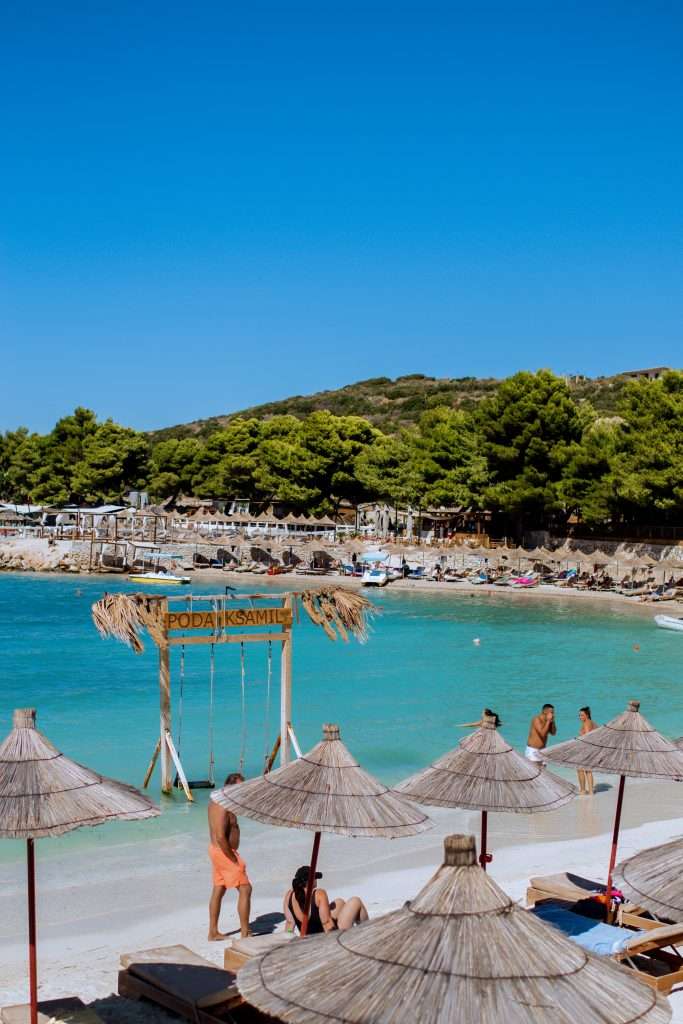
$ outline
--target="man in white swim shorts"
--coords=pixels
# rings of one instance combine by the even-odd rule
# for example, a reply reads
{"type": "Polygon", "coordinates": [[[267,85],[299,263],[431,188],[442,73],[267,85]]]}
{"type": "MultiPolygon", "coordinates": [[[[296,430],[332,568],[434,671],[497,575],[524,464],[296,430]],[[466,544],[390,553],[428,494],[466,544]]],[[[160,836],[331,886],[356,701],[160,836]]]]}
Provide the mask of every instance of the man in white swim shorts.
{"type": "Polygon", "coordinates": [[[545,764],[546,762],[541,752],[546,748],[549,735],[556,735],[556,726],[554,708],[552,704],[544,704],[542,710],[531,721],[525,754],[526,758],[533,762],[545,764]]]}

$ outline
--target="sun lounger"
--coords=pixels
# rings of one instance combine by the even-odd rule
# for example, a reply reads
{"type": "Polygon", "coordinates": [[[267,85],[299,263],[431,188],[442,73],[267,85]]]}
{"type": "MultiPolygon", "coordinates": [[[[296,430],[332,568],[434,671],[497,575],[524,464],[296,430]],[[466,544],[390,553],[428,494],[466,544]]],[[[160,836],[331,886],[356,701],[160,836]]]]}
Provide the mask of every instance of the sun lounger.
{"type": "Polygon", "coordinates": [[[191,1020],[196,1024],[224,1024],[233,1020],[231,1011],[241,1005],[243,1001],[236,986],[234,973],[224,970],[181,945],[147,950],[121,956],[118,983],[119,994],[132,999],[145,998],[191,1020]]]}
{"type": "MultiPolygon", "coordinates": [[[[40,1001],[38,1005],[38,1024],[95,1024],[103,1024],[102,1020],[92,1008],[84,1004],[79,997],[66,997],[65,998],[40,1001]]],[[[0,1021],[4,1024],[27,1024],[30,1020],[30,1007],[28,1003],[0,1008],[0,1021]]]]}
{"type": "Polygon", "coordinates": [[[564,904],[554,901],[547,901],[536,906],[530,912],[556,928],[583,948],[597,955],[609,956],[633,969],[638,979],[663,994],[669,994],[673,986],[683,982],[683,958],[675,946],[683,944],[683,925],[677,924],[636,931],[604,923],[574,912],[564,904]]]}
{"type": "Polygon", "coordinates": [[[281,931],[268,934],[251,936],[247,938],[236,938],[224,952],[224,968],[229,971],[236,972],[252,958],[263,955],[271,949],[290,941],[294,938],[293,933],[281,931]]]}
{"type": "MultiPolygon", "coordinates": [[[[554,875],[532,877],[526,895],[527,905],[533,908],[539,901],[552,899],[574,903],[605,891],[605,885],[569,872],[563,872],[554,875]]],[[[646,915],[645,911],[631,903],[625,903],[620,906],[617,917],[620,924],[641,929],[650,929],[659,928],[661,923],[646,915]]]]}

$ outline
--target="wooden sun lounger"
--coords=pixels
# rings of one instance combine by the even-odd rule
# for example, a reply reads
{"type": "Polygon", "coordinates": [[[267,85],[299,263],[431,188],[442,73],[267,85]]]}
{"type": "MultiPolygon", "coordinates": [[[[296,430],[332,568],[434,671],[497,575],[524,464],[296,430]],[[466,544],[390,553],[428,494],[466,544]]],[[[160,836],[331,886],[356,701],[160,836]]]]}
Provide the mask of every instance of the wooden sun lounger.
{"type": "MultiPolygon", "coordinates": [[[[38,1004],[38,1024],[98,1024],[103,1024],[102,1020],[92,1008],[84,1004],[79,997],[66,997],[49,1000],[41,1000],[38,1004]]],[[[27,1024],[30,1020],[30,1004],[21,1004],[0,1008],[0,1021],[4,1024],[27,1024]]]]}
{"type": "Polygon", "coordinates": [[[224,969],[233,972],[238,972],[240,968],[252,958],[263,955],[271,949],[294,939],[293,934],[282,931],[261,935],[254,935],[244,939],[240,938],[234,939],[231,945],[224,950],[224,969]]]}
{"type": "MultiPolygon", "coordinates": [[[[532,877],[526,894],[527,906],[534,907],[538,901],[552,899],[575,903],[605,890],[605,885],[567,871],[553,875],[532,877]]],[[[647,916],[646,911],[630,903],[624,903],[619,909],[617,923],[639,929],[659,929],[661,923],[647,916]]]]}
{"type": "Polygon", "coordinates": [[[683,944],[683,924],[673,924],[656,927],[647,931],[646,935],[634,936],[623,952],[617,955],[615,959],[632,967],[640,980],[665,995],[669,994],[674,986],[683,982],[683,958],[676,947],[683,944]]]}
{"type": "Polygon", "coordinates": [[[118,979],[118,991],[120,995],[133,999],[145,998],[191,1020],[196,1024],[225,1024],[234,1020],[231,1011],[244,1003],[236,987],[234,974],[218,967],[182,945],[176,945],[121,955],[118,979]]]}
{"type": "Polygon", "coordinates": [[[560,900],[539,901],[541,905],[528,912],[535,914],[550,926],[558,929],[580,946],[596,955],[608,957],[629,967],[640,981],[667,996],[674,986],[683,982],[683,957],[676,947],[683,944],[683,924],[665,925],[637,932],[585,916],[573,910],[573,904],[560,900]]]}

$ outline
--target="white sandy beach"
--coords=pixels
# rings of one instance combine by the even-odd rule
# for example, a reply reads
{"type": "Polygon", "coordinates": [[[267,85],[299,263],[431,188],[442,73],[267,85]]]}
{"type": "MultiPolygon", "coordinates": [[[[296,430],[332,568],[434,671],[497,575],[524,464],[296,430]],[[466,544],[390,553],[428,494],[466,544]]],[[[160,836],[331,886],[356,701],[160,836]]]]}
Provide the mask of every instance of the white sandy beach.
{"type": "MultiPolygon", "coordinates": [[[[220,965],[224,945],[207,942],[207,902],[210,885],[204,825],[205,805],[187,808],[194,820],[186,833],[167,839],[108,846],[97,840],[97,829],[84,849],[60,853],[58,839],[38,842],[39,967],[42,999],[73,993],[88,1001],[101,999],[116,991],[119,953],[181,942],[220,965]]],[[[594,799],[582,798],[553,813],[533,816],[497,815],[490,816],[490,847],[495,853],[491,874],[515,898],[523,901],[529,876],[564,870],[603,879],[609,851],[609,832],[616,794],[612,780],[602,780],[594,799]]],[[[478,831],[478,814],[434,809],[435,830],[424,836],[401,841],[353,840],[325,835],[321,849],[322,884],[334,895],[360,894],[373,916],[394,908],[415,894],[440,862],[443,835],[456,831],[478,831]]],[[[281,896],[297,866],[309,860],[310,833],[274,829],[244,821],[242,848],[254,887],[253,919],[281,910],[281,896]]],[[[683,834],[679,786],[674,783],[628,782],[620,857],[683,834]]],[[[0,865],[3,913],[0,922],[0,991],[3,1003],[23,1002],[26,997],[26,924],[24,863],[19,860],[0,865]]],[[[221,926],[229,931],[237,926],[233,895],[227,894],[221,926]]],[[[683,1021],[683,992],[672,997],[676,1021],[683,1021]]]]}

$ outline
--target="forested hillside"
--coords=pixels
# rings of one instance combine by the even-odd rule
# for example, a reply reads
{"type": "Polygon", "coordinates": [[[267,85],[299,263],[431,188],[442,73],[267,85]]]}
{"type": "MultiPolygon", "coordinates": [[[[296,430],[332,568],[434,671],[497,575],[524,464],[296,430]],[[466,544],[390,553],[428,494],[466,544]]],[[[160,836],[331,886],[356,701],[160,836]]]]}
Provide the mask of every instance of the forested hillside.
{"type": "Polygon", "coordinates": [[[342,501],[385,500],[399,506],[464,506],[489,509],[514,519],[517,529],[536,527],[564,528],[571,514],[604,530],[648,524],[683,524],[683,373],[669,371],[658,381],[581,382],[573,385],[547,371],[519,373],[500,382],[472,382],[470,390],[414,376],[387,386],[365,381],[364,402],[374,396],[375,417],[321,408],[274,405],[266,418],[246,412],[187,436],[149,435],[98,417],[81,407],[43,436],[21,428],[0,436],[0,500],[46,504],[73,501],[89,503],[117,500],[130,489],[146,489],[155,501],[183,492],[212,497],[279,498],[306,512],[335,512],[342,501]],[[408,413],[406,402],[417,402],[418,393],[425,405],[408,413]]]}
{"type": "MultiPolygon", "coordinates": [[[[326,410],[338,416],[353,415],[363,417],[387,434],[415,424],[424,412],[440,406],[457,409],[471,410],[483,399],[491,396],[501,382],[497,379],[468,377],[456,378],[435,378],[417,374],[394,378],[380,377],[354,383],[336,390],[323,391],[306,396],[296,396],[223,415],[165,428],[152,432],[153,441],[174,437],[207,436],[237,418],[264,419],[279,415],[292,415],[302,419],[314,411],[326,410]]],[[[569,381],[570,392],[577,401],[587,400],[600,413],[609,414],[614,412],[627,381],[624,376],[597,379],[581,378],[569,381]]]]}

